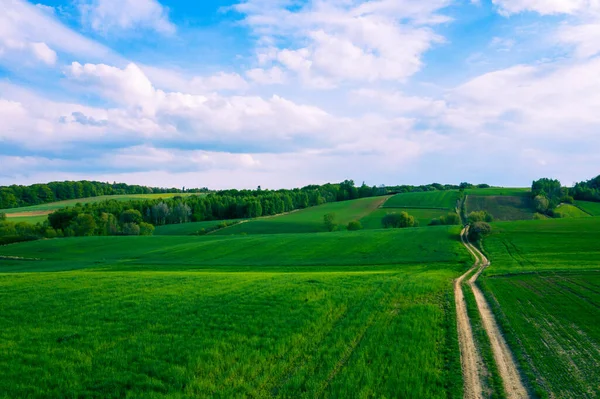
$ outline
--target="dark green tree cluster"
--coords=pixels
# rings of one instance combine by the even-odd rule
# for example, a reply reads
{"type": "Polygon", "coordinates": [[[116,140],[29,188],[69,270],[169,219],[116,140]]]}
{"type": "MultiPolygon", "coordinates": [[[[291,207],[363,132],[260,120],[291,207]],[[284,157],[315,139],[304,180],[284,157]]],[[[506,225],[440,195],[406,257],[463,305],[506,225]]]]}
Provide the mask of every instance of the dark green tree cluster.
{"type": "Polygon", "coordinates": [[[403,211],[399,213],[389,213],[385,215],[382,219],[382,224],[384,228],[401,228],[418,227],[418,221],[414,217],[410,215],[406,212],[403,211]]]}
{"type": "Polygon", "coordinates": [[[566,187],[562,187],[559,180],[554,179],[542,178],[535,181],[532,184],[531,194],[533,198],[533,206],[536,212],[550,216],[554,216],[554,209],[562,202],[573,203],[573,197],[569,196],[569,191],[566,187]]]}
{"type": "MultiPolygon", "coordinates": [[[[36,205],[58,201],[84,198],[108,195],[143,194],[160,193],[178,193],[184,190],[172,188],[158,188],[135,185],[129,185],[122,183],[106,183],[91,181],[66,181],[64,182],[52,182],[45,184],[36,184],[28,186],[14,185],[0,187],[0,209],[4,209],[36,205]]],[[[207,188],[187,190],[185,192],[208,192],[207,188]]]]}
{"type": "Polygon", "coordinates": [[[474,211],[470,212],[467,218],[469,224],[473,224],[477,222],[486,222],[488,223],[493,222],[494,218],[491,214],[484,210],[480,211],[474,211]]]}
{"type": "Polygon", "coordinates": [[[490,234],[492,230],[491,226],[485,222],[480,221],[470,224],[468,232],[468,239],[472,242],[476,242],[482,240],[486,236],[490,234]]]}
{"type": "Polygon", "coordinates": [[[460,223],[460,218],[458,214],[454,212],[451,212],[447,214],[447,215],[432,219],[429,225],[433,226],[440,225],[459,225],[460,223]]]}
{"type": "Polygon", "coordinates": [[[570,191],[570,193],[574,199],[578,200],[587,201],[600,202],[600,175],[587,181],[580,182],[576,184],[570,191]]]}

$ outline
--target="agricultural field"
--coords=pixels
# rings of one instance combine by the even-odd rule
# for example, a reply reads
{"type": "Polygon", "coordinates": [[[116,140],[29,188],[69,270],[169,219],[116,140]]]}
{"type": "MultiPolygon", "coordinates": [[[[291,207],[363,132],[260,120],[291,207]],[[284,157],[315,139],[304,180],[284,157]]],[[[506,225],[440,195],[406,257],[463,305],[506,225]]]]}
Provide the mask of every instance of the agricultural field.
{"type": "Polygon", "coordinates": [[[594,398],[600,395],[597,374],[600,358],[600,326],[597,321],[600,304],[600,248],[597,241],[600,236],[600,224],[596,218],[576,218],[498,223],[494,224],[497,232],[484,241],[484,247],[493,265],[486,270],[480,282],[510,345],[520,365],[538,396],[545,398],[594,398]]]}
{"type": "Polygon", "coordinates": [[[531,188],[515,188],[493,187],[488,188],[483,188],[465,189],[465,195],[486,196],[529,196],[531,192],[531,188]]]}
{"type": "Polygon", "coordinates": [[[464,270],[469,258],[457,239],[458,227],[436,227],[423,229],[220,237],[216,236],[94,237],[39,241],[0,247],[0,370],[0,392],[9,397],[97,397],[108,398],[145,396],[159,398],[226,397],[351,397],[462,398],[460,370],[453,311],[452,280],[464,270]]]}
{"type": "Polygon", "coordinates": [[[573,205],[567,204],[560,204],[554,211],[554,216],[560,218],[573,218],[590,217],[590,215],[578,207],[573,205]]]}
{"type": "Polygon", "coordinates": [[[48,216],[47,214],[39,215],[35,215],[35,213],[29,214],[26,213],[23,217],[19,214],[9,214],[7,215],[7,219],[12,222],[18,223],[23,222],[31,224],[42,223],[47,220],[48,216]]]}
{"type": "Polygon", "coordinates": [[[600,203],[596,202],[580,201],[576,201],[575,205],[587,213],[593,216],[600,216],[600,203]]]}
{"type": "Polygon", "coordinates": [[[532,199],[527,196],[503,196],[481,195],[467,195],[466,200],[466,209],[467,213],[474,211],[486,211],[492,215],[495,221],[526,220],[532,220],[534,213],[532,199]]]}
{"type": "Polygon", "coordinates": [[[389,213],[395,213],[406,212],[418,221],[420,227],[425,227],[430,223],[432,219],[447,215],[449,211],[440,209],[403,208],[381,208],[374,211],[360,220],[361,223],[364,229],[379,229],[383,228],[381,221],[384,216],[389,213]]]}
{"type": "Polygon", "coordinates": [[[224,223],[228,224],[240,222],[242,220],[215,220],[213,221],[191,222],[190,223],[174,224],[160,226],[156,226],[154,233],[154,235],[195,235],[203,229],[207,229],[215,227],[220,225],[224,223]]]}
{"type": "Polygon", "coordinates": [[[484,248],[494,266],[486,270],[485,275],[522,273],[561,270],[597,270],[600,266],[600,246],[597,241],[600,236],[600,221],[596,218],[569,218],[565,219],[553,219],[494,223],[494,233],[484,241],[484,248]]]}
{"type": "Polygon", "coordinates": [[[282,215],[259,218],[214,232],[213,235],[252,234],[270,234],[323,232],[325,229],[323,218],[325,214],[335,213],[335,223],[338,223],[340,229],[344,229],[347,224],[352,221],[361,219],[375,210],[385,202],[390,197],[372,197],[355,200],[330,203],[312,207],[282,215]]]}
{"type": "Polygon", "coordinates": [[[403,193],[395,195],[388,200],[383,206],[385,208],[434,208],[452,210],[456,208],[458,197],[458,191],[454,190],[449,190],[445,191],[439,191],[419,192],[403,193]]]}

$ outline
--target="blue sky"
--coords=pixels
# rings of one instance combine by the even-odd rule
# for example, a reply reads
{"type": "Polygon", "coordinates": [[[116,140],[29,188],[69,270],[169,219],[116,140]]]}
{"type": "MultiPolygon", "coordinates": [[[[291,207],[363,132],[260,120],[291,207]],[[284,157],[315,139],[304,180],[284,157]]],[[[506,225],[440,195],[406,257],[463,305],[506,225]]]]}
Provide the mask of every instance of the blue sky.
{"type": "Polygon", "coordinates": [[[224,1],[86,0],[29,2],[20,0],[0,0],[0,184],[23,184],[70,179],[118,181],[156,186],[262,187],[277,188],[350,179],[373,184],[485,182],[498,185],[529,185],[531,180],[545,176],[559,178],[565,185],[600,174],[600,5],[594,0],[253,0],[224,1]]]}

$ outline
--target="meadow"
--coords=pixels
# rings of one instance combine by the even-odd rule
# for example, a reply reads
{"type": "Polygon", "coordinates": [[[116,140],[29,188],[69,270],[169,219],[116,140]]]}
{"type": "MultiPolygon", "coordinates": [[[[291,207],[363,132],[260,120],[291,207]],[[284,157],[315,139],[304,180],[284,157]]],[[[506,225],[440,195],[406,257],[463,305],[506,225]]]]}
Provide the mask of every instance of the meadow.
{"type": "Polygon", "coordinates": [[[431,220],[448,214],[449,210],[437,209],[407,208],[381,208],[374,211],[360,220],[360,221],[364,229],[379,229],[383,228],[382,223],[382,218],[389,213],[396,213],[405,212],[414,217],[421,227],[427,226],[431,221],[431,220]]]}
{"type": "Polygon", "coordinates": [[[234,220],[218,220],[186,223],[165,225],[161,226],[156,226],[154,233],[154,235],[194,235],[198,234],[201,230],[205,229],[209,229],[223,224],[224,223],[229,224],[236,223],[242,221],[241,219],[236,219],[234,220]]]}
{"type": "Polygon", "coordinates": [[[339,224],[339,228],[343,230],[349,222],[361,219],[375,210],[385,202],[390,197],[372,197],[349,201],[329,203],[296,211],[283,215],[259,218],[214,232],[213,235],[252,234],[272,234],[295,233],[310,233],[326,231],[323,220],[324,215],[331,213],[335,213],[335,223],[339,224]]]}
{"type": "Polygon", "coordinates": [[[88,397],[109,398],[141,396],[159,398],[226,397],[359,397],[462,398],[460,368],[453,311],[452,280],[466,267],[468,256],[459,244],[456,226],[417,229],[224,237],[212,236],[94,237],[39,241],[0,247],[0,380],[0,391],[7,397],[88,397]],[[68,270],[58,274],[47,271],[68,270]]]}
{"type": "Polygon", "coordinates": [[[531,192],[531,188],[515,188],[493,187],[488,188],[481,188],[465,189],[465,195],[486,196],[529,196],[531,192]]]}
{"type": "Polygon", "coordinates": [[[459,195],[457,190],[448,190],[444,191],[415,192],[398,194],[390,198],[383,206],[385,208],[436,208],[441,209],[454,210],[456,207],[459,195]]]}
{"type": "Polygon", "coordinates": [[[506,196],[484,195],[467,195],[466,200],[466,207],[467,213],[474,211],[486,211],[492,215],[496,221],[519,220],[529,220],[533,219],[534,212],[532,199],[527,196],[506,196]]]}
{"type": "Polygon", "coordinates": [[[575,205],[587,213],[593,216],[600,216],[600,203],[584,201],[576,201],[575,205]]]}
{"type": "Polygon", "coordinates": [[[544,398],[594,398],[600,394],[597,377],[600,355],[600,326],[597,322],[600,305],[600,247],[597,242],[600,235],[600,219],[588,217],[529,221],[494,223],[495,233],[484,241],[484,248],[492,263],[479,281],[492,307],[510,346],[538,396],[544,398]]]}
{"type": "Polygon", "coordinates": [[[560,204],[554,211],[554,216],[560,218],[574,218],[589,217],[592,216],[578,207],[570,204],[560,204]]]}

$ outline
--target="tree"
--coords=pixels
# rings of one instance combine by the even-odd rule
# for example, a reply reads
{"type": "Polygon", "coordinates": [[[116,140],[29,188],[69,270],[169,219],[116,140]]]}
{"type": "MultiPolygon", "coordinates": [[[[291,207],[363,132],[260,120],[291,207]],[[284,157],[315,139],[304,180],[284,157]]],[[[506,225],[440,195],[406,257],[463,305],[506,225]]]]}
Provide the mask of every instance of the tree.
{"type": "Polygon", "coordinates": [[[179,224],[180,223],[187,223],[191,216],[191,208],[187,204],[180,202],[173,207],[171,214],[171,220],[175,223],[179,224]]]}
{"type": "Polygon", "coordinates": [[[6,220],[7,218],[6,213],[0,213],[0,222],[2,222],[6,220]]]}
{"type": "Polygon", "coordinates": [[[440,220],[441,224],[448,225],[456,225],[460,224],[460,218],[457,213],[451,212],[444,216],[440,217],[440,220]]]}
{"type": "Polygon", "coordinates": [[[140,229],[139,234],[143,236],[149,236],[153,235],[155,228],[153,225],[148,223],[142,222],[141,224],[140,222],[139,229],[140,229]]]}
{"type": "Polygon", "coordinates": [[[63,208],[65,209],[60,209],[54,212],[49,215],[48,220],[51,226],[56,230],[64,230],[70,226],[70,225],[79,214],[76,209],[68,208],[63,208]]]}
{"type": "Polygon", "coordinates": [[[132,223],[137,224],[142,223],[143,219],[141,212],[137,210],[133,209],[129,209],[121,213],[120,218],[120,222],[123,224],[128,224],[132,223]]]}
{"type": "Polygon", "coordinates": [[[545,196],[541,195],[537,195],[534,199],[534,206],[536,211],[540,213],[545,214],[549,211],[550,202],[549,201],[545,196]]]}
{"type": "Polygon", "coordinates": [[[79,214],[71,223],[69,227],[73,230],[74,235],[79,236],[93,236],[96,228],[96,223],[92,215],[88,214],[79,214]]]}
{"type": "Polygon", "coordinates": [[[151,208],[151,215],[154,225],[165,225],[170,212],[169,206],[163,202],[159,203],[151,208]]]}
{"type": "Polygon", "coordinates": [[[415,227],[415,220],[413,216],[411,216],[406,212],[401,212],[399,213],[390,213],[385,215],[382,219],[382,224],[384,228],[400,228],[415,227]]]}
{"type": "Polygon", "coordinates": [[[140,226],[134,223],[125,223],[122,228],[122,231],[123,235],[133,236],[137,236],[140,235],[141,230],[140,226]]]}
{"type": "Polygon", "coordinates": [[[363,227],[361,223],[359,221],[355,220],[348,223],[347,228],[347,230],[351,231],[355,231],[363,229],[363,227]]]}
{"type": "Polygon", "coordinates": [[[493,216],[486,211],[482,210],[483,211],[474,211],[470,213],[469,214],[467,220],[468,218],[468,223],[471,224],[477,222],[483,222],[481,221],[488,222],[488,223],[494,221],[493,216]]]}
{"type": "Polygon", "coordinates": [[[474,242],[482,239],[486,236],[490,234],[491,230],[491,226],[485,222],[475,222],[469,226],[469,230],[468,235],[469,240],[474,242]]]}
{"type": "Polygon", "coordinates": [[[335,217],[336,217],[335,213],[329,213],[325,215],[324,215],[323,219],[326,230],[332,232],[330,231],[334,231],[337,229],[337,225],[335,222],[335,217]]]}

